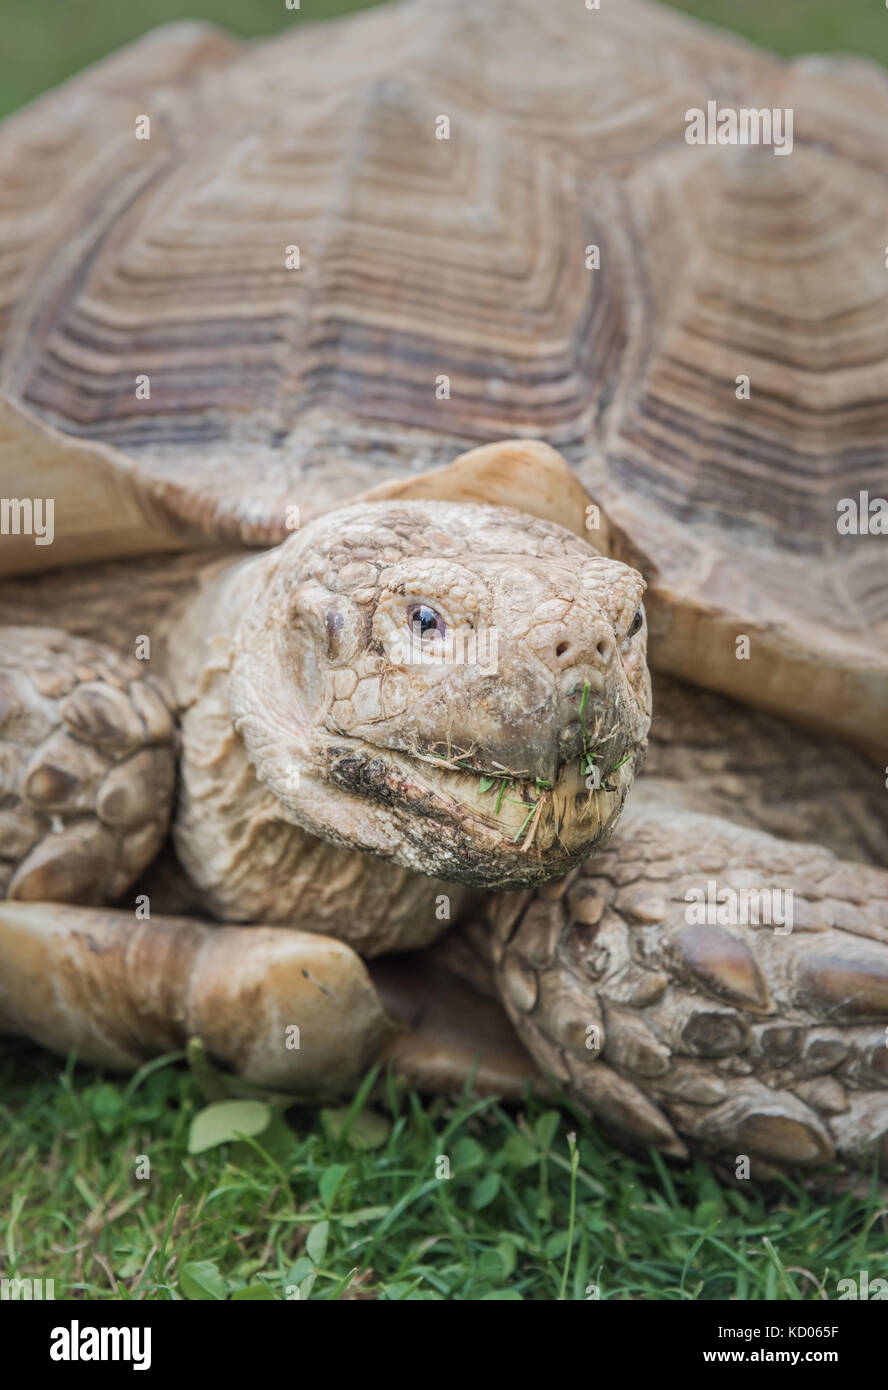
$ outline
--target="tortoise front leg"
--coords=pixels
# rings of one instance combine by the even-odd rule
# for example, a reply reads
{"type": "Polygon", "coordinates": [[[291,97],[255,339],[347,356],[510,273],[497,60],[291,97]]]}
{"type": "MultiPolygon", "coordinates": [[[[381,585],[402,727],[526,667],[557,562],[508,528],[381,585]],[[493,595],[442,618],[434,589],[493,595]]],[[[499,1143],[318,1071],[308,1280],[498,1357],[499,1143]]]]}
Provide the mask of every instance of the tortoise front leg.
{"type": "Polygon", "coordinates": [[[0,1030],[23,1035],[62,1055],[76,1048],[79,1060],[130,1072],[153,1056],[183,1048],[190,1038],[200,1038],[208,1054],[246,1079],[310,1102],[349,1096],[373,1061],[383,1061],[424,1090],[454,1093],[472,1075],[474,1091],[521,1098],[530,1080],[544,1090],[540,1076],[499,1007],[420,954],[378,960],[368,967],[348,945],[328,937],[278,926],[223,927],[189,918],[157,917],[141,921],[122,911],[0,901],[0,1030]]]}
{"type": "Polygon", "coordinates": [[[522,1039],[543,1069],[574,1094],[620,1140],[682,1157],[692,1150],[718,1159],[739,1176],[770,1177],[779,1169],[842,1162],[850,1168],[867,1167],[874,1153],[888,1172],[888,871],[840,860],[820,847],[794,843],[652,799],[628,811],[609,849],[568,878],[530,898],[493,900],[494,950],[501,994],[522,1039]]]}
{"type": "Polygon", "coordinates": [[[175,767],[173,722],[165,691],[141,663],[101,644],[52,627],[0,627],[0,895],[20,900],[103,903],[121,896],[158,852],[166,833],[172,805],[175,767]]]}
{"type": "Polygon", "coordinates": [[[130,1072],[152,1056],[182,1048],[190,1037],[200,1037],[208,1053],[251,1081],[290,1091],[306,1100],[347,1094],[396,1031],[360,958],[349,947],[331,938],[282,928],[213,926],[187,918],[134,919],[131,913],[51,904],[0,902],[0,1026],[62,1054],[76,1048],[80,1060],[130,1072]]]}

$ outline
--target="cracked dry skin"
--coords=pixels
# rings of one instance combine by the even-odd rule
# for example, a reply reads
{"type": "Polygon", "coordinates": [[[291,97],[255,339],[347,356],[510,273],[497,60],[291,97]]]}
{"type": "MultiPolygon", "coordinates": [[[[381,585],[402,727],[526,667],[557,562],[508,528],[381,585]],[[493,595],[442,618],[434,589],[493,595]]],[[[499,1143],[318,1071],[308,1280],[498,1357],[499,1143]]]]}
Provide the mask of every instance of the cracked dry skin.
{"type": "Polygon", "coordinates": [[[785,1166],[818,1167],[834,1161],[865,1169],[874,1154],[888,1172],[888,872],[874,867],[842,862],[820,846],[791,844],[712,816],[698,816],[654,795],[629,809],[609,849],[539,895],[491,900],[492,952],[501,996],[519,1034],[542,1068],[564,1086],[625,1145],[656,1148],[682,1159],[692,1150],[717,1158],[732,1172],[741,1155],[750,1157],[752,1177],[767,1179],[785,1166]],[[748,912],[751,924],[688,921],[688,890],[706,891],[710,880],[719,888],[794,891],[789,934],[773,914],[748,912]]]}
{"type": "Polygon", "coordinates": [[[180,801],[173,831],[177,854],[214,914],[233,920],[304,921],[317,910],[317,928],[326,926],[321,900],[338,856],[329,848],[370,851],[390,863],[356,857],[363,894],[352,892],[355,922],[336,917],[336,932],[368,954],[426,944],[441,929],[432,900],[451,883],[472,888],[512,888],[542,882],[562,874],[608,839],[643,756],[650,717],[641,577],[627,566],[604,558],[562,527],[503,508],[425,501],[361,503],[315,521],[272,552],[215,570],[169,635],[170,677],[181,709],[180,801]],[[369,882],[384,887],[384,901],[366,901],[369,882]],[[307,861],[326,855],[327,873],[307,861]]]}

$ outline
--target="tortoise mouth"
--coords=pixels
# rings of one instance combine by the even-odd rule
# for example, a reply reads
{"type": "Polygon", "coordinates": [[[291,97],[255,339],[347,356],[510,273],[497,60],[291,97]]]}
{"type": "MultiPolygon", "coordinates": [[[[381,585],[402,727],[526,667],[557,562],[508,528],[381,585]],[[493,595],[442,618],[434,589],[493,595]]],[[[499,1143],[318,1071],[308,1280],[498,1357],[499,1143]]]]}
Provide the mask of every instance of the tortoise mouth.
{"type": "Polygon", "coordinates": [[[398,857],[417,871],[481,887],[501,889],[526,887],[561,876],[601,845],[614,827],[641,758],[641,747],[621,759],[621,766],[602,778],[591,775],[581,757],[560,764],[554,782],[522,775],[522,769],[505,768],[468,755],[457,759],[423,753],[409,754],[350,737],[331,740],[325,748],[327,778],[340,789],[384,808],[395,821],[406,848],[398,857]]]}

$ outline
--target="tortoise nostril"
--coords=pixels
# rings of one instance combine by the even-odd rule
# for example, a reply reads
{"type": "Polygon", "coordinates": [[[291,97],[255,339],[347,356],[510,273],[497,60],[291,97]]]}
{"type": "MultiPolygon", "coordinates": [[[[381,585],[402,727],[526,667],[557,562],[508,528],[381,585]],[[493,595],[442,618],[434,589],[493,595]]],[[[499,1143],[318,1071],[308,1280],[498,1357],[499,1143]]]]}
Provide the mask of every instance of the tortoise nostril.
{"type": "Polygon", "coordinates": [[[561,642],[556,646],[555,653],[557,657],[563,656],[569,649],[569,644],[566,642],[561,642]]]}
{"type": "Polygon", "coordinates": [[[596,645],[596,651],[603,662],[609,660],[611,653],[611,645],[608,639],[604,638],[598,641],[596,645]]]}

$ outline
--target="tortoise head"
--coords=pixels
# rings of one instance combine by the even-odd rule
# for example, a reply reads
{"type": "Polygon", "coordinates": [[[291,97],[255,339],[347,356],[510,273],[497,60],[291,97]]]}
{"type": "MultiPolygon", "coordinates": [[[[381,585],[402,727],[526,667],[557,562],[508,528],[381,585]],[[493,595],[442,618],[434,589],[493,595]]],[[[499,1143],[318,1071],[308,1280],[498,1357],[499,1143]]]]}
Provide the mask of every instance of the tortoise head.
{"type": "Polygon", "coordinates": [[[260,577],[232,638],[231,693],[233,717],[261,782],[273,792],[286,818],[331,841],[385,855],[413,870],[488,888],[513,888],[557,877],[601,844],[611,832],[641,761],[651,716],[642,580],[636,570],[598,554],[562,526],[506,508],[451,501],[363,501],[317,519],[261,560],[260,577]]]}

